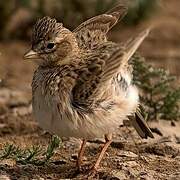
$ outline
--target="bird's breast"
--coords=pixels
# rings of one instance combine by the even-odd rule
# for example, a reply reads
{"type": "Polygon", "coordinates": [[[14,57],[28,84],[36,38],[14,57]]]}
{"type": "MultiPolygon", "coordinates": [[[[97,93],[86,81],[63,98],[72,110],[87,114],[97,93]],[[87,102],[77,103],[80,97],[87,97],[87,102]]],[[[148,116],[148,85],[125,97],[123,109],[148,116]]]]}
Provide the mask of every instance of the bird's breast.
{"type": "MultiPolygon", "coordinates": [[[[44,76],[37,75],[33,80],[32,87],[33,98],[32,103],[33,109],[33,113],[40,126],[44,129],[54,134],[56,134],[62,137],[90,138],[101,137],[105,134],[114,131],[122,122],[125,118],[133,112],[136,107],[138,103],[138,93],[136,88],[132,86],[129,87],[126,96],[121,96],[116,93],[109,99],[109,103],[106,99],[97,107],[90,112],[74,107],[71,101],[71,89],[67,87],[67,83],[63,83],[63,80],[61,86],[57,86],[57,84],[51,83],[57,81],[50,81],[50,79],[48,84],[44,76]]],[[[69,84],[74,82],[70,79],[69,79],[69,84]]],[[[60,83],[59,79],[57,77],[58,82],[60,83]]]]}

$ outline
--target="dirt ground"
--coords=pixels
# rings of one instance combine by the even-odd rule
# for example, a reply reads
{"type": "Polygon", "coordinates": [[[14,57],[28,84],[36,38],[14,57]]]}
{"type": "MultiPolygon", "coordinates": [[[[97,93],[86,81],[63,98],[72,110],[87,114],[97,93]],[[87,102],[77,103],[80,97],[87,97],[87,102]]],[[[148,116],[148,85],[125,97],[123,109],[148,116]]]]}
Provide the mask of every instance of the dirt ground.
{"type": "MultiPolygon", "coordinates": [[[[154,133],[156,139],[141,140],[132,128],[129,128],[131,132],[125,127],[120,127],[118,131],[114,135],[114,140],[107,152],[105,157],[101,163],[101,167],[97,174],[93,179],[103,179],[124,180],[128,179],[165,180],[176,180],[180,179],[180,123],[176,121],[174,127],[170,121],[162,121],[158,122],[150,122],[150,128],[157,128],[162,132],[163,136],[154,133]]],[[[34,145],[40,145],[46,149],[51,136],[45,134],[38,126],[32,115],[31,100],[31,83],[32,75],[36,65],[29,62],[23,61],[22,57],[24,53],[28,48],[28,44],[24,42],[10,41],[12,42],[0,42],[0,134],[0,149],[2,149],[6,143],[12,143],[25,149],[34,145]]],[[[144,43],[140,50],[142,54],[146,57],[148,62],[154,64],[159,67],[163,67],[179,77],[180,63],[180,26],[179,24],[180,14],[179,10],[180,2],[176,0],[164,0],[164,6],[162,11],[159,16],[155,17],[148,23],[135,27],[132,31],[132,28],[127,28],[117,33],[117,29],[111,34],[112,40],[119,41],[129,37],[150,24],[155,26],[150,35],[144,43]]],[[[58,149],[50,162],[42,166],[26,165],[21,165],[10,159],[4,160],[0,160],[0,180],[7,179],[17,180],[26,179],[37,179],[41,180],[46,179],[86,179],[86,173],[78,174],[76,171],[75,162],[78,149],[81,141],[73,138],[69,140],[64,140],[59,149],[58,149]]],[[[95,161],[96,155],[100,150],[100,146],[104,142],[100,139],[87,143],[86,158],[84,158],[84,164],[89,164],[95,161]]]]}

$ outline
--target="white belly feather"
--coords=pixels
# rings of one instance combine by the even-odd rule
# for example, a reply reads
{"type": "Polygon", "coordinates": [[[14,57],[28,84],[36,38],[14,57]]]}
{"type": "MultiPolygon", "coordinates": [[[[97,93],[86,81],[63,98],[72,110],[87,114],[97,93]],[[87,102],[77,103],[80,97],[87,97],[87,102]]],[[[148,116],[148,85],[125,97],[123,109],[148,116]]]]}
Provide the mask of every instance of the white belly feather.
{"type": "MultiPolygon", "coordinates": [[[[69,103],[65,112],[62,112],[58,107],[59,99],[56,98],[56,96],[44,95],[41,90],[38,86],[33,95],[33,111],[36,119],[41,127],[46,130],[61,137],[89,138],[102,137],[104,134],[112,132],[118,127],[127,116],[134,112],[138,104],[139,99],[138,95],[138,91],[135,86],[130,86],[126,95],[122,96],[118,96],[114,97],[115,105],[113,108],[108,111],[101,108],[97,108],[93,113],[84,113],[82,117],[76,110],[71,107],[69,103]]],[[[103,107],[106,103],[102,103],[101,106],[103,107]]]]}

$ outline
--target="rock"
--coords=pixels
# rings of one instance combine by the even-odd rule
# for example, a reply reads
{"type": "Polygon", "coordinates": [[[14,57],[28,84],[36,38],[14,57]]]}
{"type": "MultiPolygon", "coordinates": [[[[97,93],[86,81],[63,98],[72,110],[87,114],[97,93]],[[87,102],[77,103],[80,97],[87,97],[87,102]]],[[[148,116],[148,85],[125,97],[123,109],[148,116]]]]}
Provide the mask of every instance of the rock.
{"type": "Polygon", "coordinates": [[[117,155],[121,157],[125,157],[136,158],[138,157],[138,155],[130,151],[120,151],[120,153],[119,151],[117,155]]]}
{"type": "Polygon", "coordinates": [[[111,178],[117,180],[127,180],[127,177],[125,173],[123,172],[125,171],[112,171],[112,173],[111,178]]]}
{"type": "Polygon", "coordinates": [[[127,161],[123,163],[123,166],[126,167],[132,167],[130,168],[135,167],[139,167],[139,164],[135,161],[127,161]]]}
{"type": "Polygon", "coordinates": [[[123,162],[122,169],[127,175],[129,178],[127,179],[136,179],[139,175],[139,171],[141,167],[140,166],[136,161],[125,161],[127,162],[123,162]]]}

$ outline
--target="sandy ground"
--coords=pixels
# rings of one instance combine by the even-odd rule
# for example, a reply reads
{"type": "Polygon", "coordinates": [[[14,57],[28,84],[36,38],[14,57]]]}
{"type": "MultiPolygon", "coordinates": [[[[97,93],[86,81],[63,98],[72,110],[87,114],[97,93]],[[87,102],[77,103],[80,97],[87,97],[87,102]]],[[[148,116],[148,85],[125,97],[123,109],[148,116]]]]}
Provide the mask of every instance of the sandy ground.
{"type": "MultiPolygon", "coordinates": [[[[114,141],[108,150],[105,157],[102,162],[100,170],[93,179],[145,179],[149,180],[154,179],[163,179],[176,180],[180,179],[180,123],[175,122],[176,126],[172,126],[170,122],[164,121],[152,122],[149,126],[158,128],[164,136],[160,136],[155,133],[155,139],[140,140],[132,128],[130,128],[131,132],[125,127],[120,127],[118,131],[114,136],[114,141]]],[[[46,149],[49,142],[50,136],[44,134],[38,126],[31,113],[31,83],[32,75],[36,65],[30,62],[23,61],[22,57],[24,53],[28,48],[28,44],[23,42],[4,42],[0,43],[0,50],[1,54],[0,59],[0,125],[0,149],[2,149],[6,143],[12,143],[24,148],[30,147],[33,145],[40,145],[46,149]]],[[[164,67],[179,77],[180,57],[180,30],[179,21],[180,15],[179,10],[175,11],[180,6],[180,2],[176,0],[164,0],[165,6],[163,12],[157,17],[153,19],[149,23],[156,24],[156,28],[152,32],[143,45],[140,50],[142,54],[146,57],[148,62],[155,64],[157,66],[164,67]]],[[[86,179],[86,173],[79,174],[76,172],[75,161],[78,149],[80,144],[80,140],[73,139],[63,141],[62,145],[56,152],[51,161],[45,165],[41,166],[23,165],[17,163],[12,160],[0,160],[0,179],[58,179],[86,179]]],[[[101,139],[88,142],[86,154],[84,161],[85,166],[95,161],[96,155],[100,150],[99,146],[103,143],[101,139]]],[[[132,27],[117,33],[117,29],[111,35],[113,40],[120,41],[134,34],[148,25],[142,25],[133,29],[133,34],[132,27]]]]}

